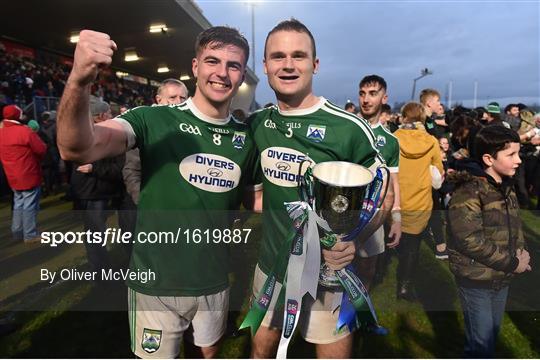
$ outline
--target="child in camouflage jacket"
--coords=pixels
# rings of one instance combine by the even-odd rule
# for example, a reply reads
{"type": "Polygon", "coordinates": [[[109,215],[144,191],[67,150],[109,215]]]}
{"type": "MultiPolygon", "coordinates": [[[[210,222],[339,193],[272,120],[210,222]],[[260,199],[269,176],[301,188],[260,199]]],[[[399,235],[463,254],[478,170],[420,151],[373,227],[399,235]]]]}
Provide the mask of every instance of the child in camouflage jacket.
{"type": "Polygon", "coordinates": [[[501,126],[490,126],[478,131],[471,153],[478,166],[467,172],[459,172],[451,179],[456,187],[449,206],[449,222],[452,234],[449,240],[450,268],[456,279],[465,322],[465,357],[477,357],[486,358],[493,357],[496,339],[504,312],[510,280],[515,274],[530,270],[529,255],[525,249],[517,198],[512,188],[511,179],[520,163],[519,152],[519,135],[514,131],[501,126]]]}

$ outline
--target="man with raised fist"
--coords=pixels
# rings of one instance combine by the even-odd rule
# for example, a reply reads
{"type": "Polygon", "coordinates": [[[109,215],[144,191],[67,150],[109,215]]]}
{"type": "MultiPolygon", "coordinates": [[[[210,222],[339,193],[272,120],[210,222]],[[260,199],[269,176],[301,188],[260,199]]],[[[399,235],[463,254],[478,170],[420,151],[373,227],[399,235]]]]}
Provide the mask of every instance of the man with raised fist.
{"type": "Polygon", "coordinates": [[[117,118],[93,124],[89,116],[90,87],[101,67],[110,65],[117,45],[107,34],[86,30],[81,32],[75,52],[73,68],[67,82],[58,113],[58,146],[63,159],[84,163],[120,154],[135,147],[140,149],[142,179],[138,210],[138,217],[130,268],[134,276],[139,271],[151,271],[156,275],[144,281],[133,276],[128,279],[131,341],[132,352],[138,357],[175,358],[179,353],[180,338],[185,335],[186,341],[185,356],[212,357],[216,355],[219,341],[225,331],[228,306],[227,246],[222,243],[194,241],[190,233],[229,229],[227,210],[238,209],[244,189],[252,207],[256,192],[252,182],[244,174],[252,175],[256,157],[252,139],[245,126],[229,116],[230,103],[244,79],[249,52],[248,42],[237,30],[227,27],[212,27],[199,34],[196,41],[192,70],[197,80],[196,94],[183,103],[169,106],[139,107],[122,114],[117,118]],[[171,241],[149,243],[150,235],[182,234],[171,241]]]}

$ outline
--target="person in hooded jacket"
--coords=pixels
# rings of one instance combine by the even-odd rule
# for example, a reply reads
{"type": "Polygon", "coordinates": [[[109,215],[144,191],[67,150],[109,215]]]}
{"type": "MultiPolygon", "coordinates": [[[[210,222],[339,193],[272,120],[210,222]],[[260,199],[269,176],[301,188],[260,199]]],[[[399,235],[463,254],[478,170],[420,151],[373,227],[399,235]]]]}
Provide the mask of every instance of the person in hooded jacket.
{"type": "Polygon", "coordinates": [[[399,261],[397,271],[397,298],[412,301],[416,299],[413,282],[418,260],[421,239],[426,235],[426,230],[433,206],[432,193],[432,171],[436,171],[442,176],[444,172],[438,141],[435,137],[427,133],[424,126],[426,118],[424,107],[420,103],[410,102],[402,108],[403,120],[403,126],[393,134],[399,139],[400,155],[400,172],[399,185],[401,190],[402,238],[398,250],[398,257],[399,261]],[[433,165],[436,170],[431,170],[433,165]]]}
{"type": "Polygon", "coordinates": [[[449,221],[451,232],[448,245],[450,256],[450,270],[454,274],[458,289],[458,293],[464,315],[465,337],[464,358],[490,358],[494,356],[495,344],[504,313],[510,282],[515,274],[531,271],[530,256],[526,249],[521,223],[517,198],[513,188],[513,177],[521,161],[519,156],[520,142],[519,135],[514,131],[501,126],[483,128],[478,132],[471,150],[471,161],[467,162],[466,170],[453,173],[449,180],[455,184],[455,190],[449,206],[449,221]]]}

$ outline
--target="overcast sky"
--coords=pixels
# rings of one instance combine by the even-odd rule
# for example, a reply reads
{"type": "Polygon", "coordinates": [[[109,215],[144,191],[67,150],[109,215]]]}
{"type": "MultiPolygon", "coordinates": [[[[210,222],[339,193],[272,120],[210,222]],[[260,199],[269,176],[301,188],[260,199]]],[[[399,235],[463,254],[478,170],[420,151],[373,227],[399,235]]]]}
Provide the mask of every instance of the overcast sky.
{"type": "MultiPolygon", "coordinates": [[[[449,83],[452,83],[452,103],[459,102],[471,107],[474,96],[474,81],[478,81],[478,106],[497,99],[502,105],[519,100],[528,103],[540,103],[540,1],[260,1],[255,6],[255,33],[256,73],[260,80],[255,98],[261,104],[275,100],[263,73],[262,60],[264,41],[269,30],[281,20],[294,17],[306,24],[315,37],[321,69],[314,79],[314,92],[342,106],[349,99],[357,104],[358,82],[366,74],[379,74],[387,80],[390,103],[410,100],[413,79],[419,75],[422,68],[429,68],[434,74],[417,81],[416,98],[421,88],[432,87],[440,91],[443,101],[447,99],[449,83]]],[[[222,1],[196,0],[206,18],[214,25],[229,25],[238,28],[251,43],[251,10],[246,1],[222,1]]]]}

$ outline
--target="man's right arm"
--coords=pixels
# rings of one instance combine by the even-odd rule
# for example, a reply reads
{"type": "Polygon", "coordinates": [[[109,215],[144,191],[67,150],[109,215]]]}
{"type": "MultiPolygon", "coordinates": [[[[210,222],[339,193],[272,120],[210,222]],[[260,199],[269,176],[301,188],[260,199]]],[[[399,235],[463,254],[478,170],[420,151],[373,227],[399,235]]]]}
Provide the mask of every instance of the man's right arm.
{"type": "Polygon", "coordinates": [[[80,38],[75,51],[73,67],[69,77],[58,109],[57,132],[57,140],[58,148],[63,159],[83,163],[90,163],[103,158],[118,155],[126,151],[127,145],[127,136],[122,125],[114,120],[110,120],[94,125],[90,117],[89,106],[90,88],[92,83],[96,78],[100,67],[110,65],[116,45],[107,34],[86,30],[80,32],[80,38]]]}

